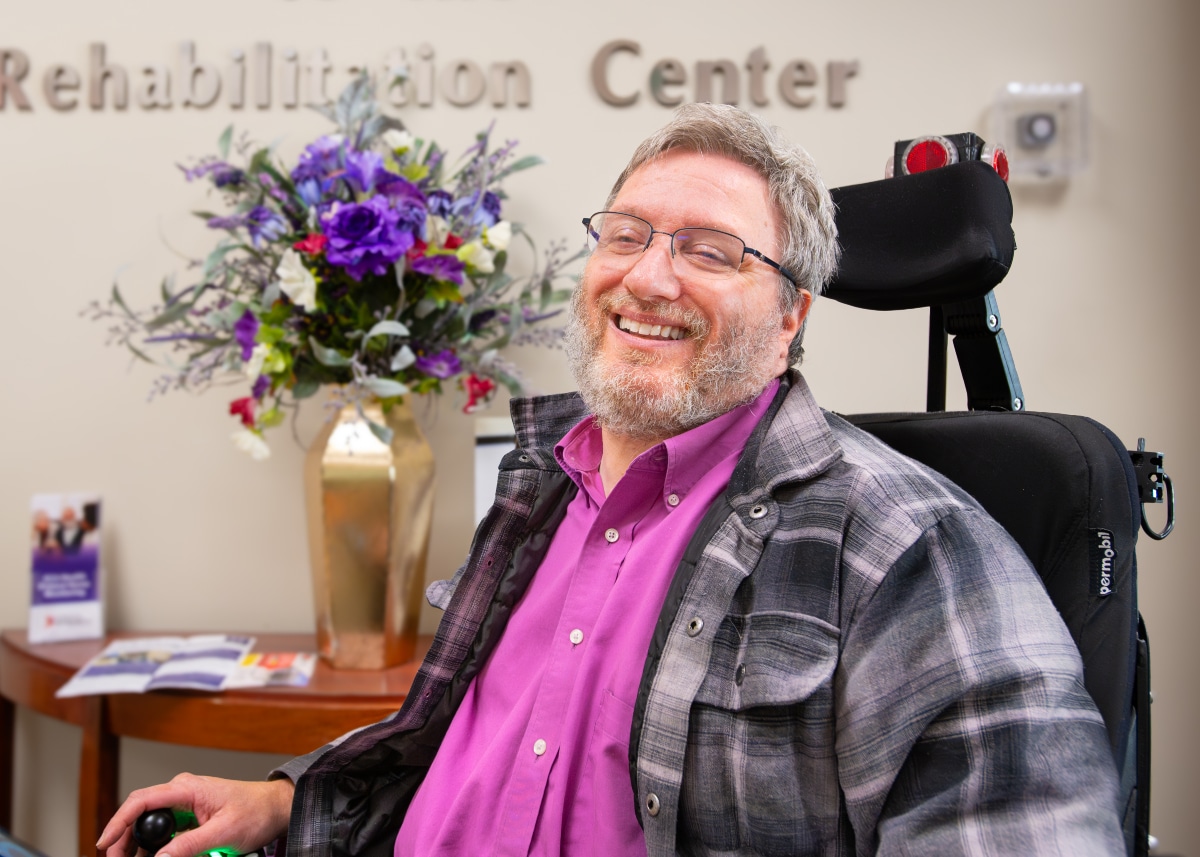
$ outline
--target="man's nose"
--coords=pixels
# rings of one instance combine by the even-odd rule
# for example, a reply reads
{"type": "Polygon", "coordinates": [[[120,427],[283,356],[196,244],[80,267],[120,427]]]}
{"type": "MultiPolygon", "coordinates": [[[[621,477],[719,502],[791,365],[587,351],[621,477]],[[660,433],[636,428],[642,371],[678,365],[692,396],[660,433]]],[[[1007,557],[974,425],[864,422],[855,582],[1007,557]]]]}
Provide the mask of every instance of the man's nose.
{"type": "Polygon", "coordinates": [[[653,232],[649,246],[637,256],[624,278],[624,283],[631,293],[642,299],[657,298],[671,301],[679,297],[682,285],[677,275],[671,251],[672,237],[669,233],[653,232]]]}

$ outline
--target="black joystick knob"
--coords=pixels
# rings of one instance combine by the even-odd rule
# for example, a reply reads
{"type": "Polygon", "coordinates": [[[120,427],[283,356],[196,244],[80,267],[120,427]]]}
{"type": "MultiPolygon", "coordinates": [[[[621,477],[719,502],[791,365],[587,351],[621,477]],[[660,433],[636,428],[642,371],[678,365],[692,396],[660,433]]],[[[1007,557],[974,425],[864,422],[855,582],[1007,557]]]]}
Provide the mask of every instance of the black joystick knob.
{"type": "Polygon", "coordinates": [[[133,836],[138,845],[147,851],[149,855],[153,855],[170,841],[177,829],[177,823],[173,811],[169,809],[149,810],[142,814],[135,823],[133,830],[133,836]]]}

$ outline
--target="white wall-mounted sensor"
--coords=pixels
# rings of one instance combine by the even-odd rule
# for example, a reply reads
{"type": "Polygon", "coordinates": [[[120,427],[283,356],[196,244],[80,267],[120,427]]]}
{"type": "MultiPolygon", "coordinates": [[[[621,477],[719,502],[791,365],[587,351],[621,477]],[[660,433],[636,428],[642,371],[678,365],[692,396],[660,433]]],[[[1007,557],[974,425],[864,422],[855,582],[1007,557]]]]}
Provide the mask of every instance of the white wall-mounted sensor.
{"type": "Polygon", "coordinates": [[[1010,174],[1013,179],[1029,178],[1044,179],[1065,178],[1086,168],[1088,158],[1088,122],[1085,89],[1081,83],[1046,83],[1032,84],[1010,83],[998,94],[992,107],[989,140],[1004,145],[1009,158],[1010,174]]]}

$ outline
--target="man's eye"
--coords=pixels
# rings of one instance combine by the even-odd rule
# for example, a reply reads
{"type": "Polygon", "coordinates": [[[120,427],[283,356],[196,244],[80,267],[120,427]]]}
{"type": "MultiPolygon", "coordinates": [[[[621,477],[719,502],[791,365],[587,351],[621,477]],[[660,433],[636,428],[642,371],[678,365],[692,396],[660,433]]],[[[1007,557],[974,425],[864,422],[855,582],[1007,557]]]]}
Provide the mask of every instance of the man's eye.
{"type": "Polygon", "coordinates": [[[626,253],[633,252],[642,248],[645,242],[641,235],[629,230],[618,230],[609,234],[605,239],[606,245],[611,251],[626,253]]]}
{"type": "Polygon", "coordinates": [[[721,268],[729,267],[732,263],[729,254],[720,247],[701,241],[694,241],[684,244],[680,251],[684,255],[691,261],[706,267],[721,268]]]}

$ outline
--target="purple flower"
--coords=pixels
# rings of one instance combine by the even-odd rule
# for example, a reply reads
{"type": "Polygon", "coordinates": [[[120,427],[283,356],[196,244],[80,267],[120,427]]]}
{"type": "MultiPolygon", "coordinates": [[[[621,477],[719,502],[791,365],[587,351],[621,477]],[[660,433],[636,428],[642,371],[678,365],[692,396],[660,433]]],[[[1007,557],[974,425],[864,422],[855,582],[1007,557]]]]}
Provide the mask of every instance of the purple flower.
{"type": "Polygon", "coordinates": [[[366,193],[374,190],[381,173],[387,175],[383,165],[382,156],[377,153],[352,150],[346,154],[344,178],[357,192],[366,193]]]}
{"type": "Polygon", "coordinates": [[[257,206],[248,212],[231,216],[210,218],[206,223],[209,228],[218,229],[233,230],[244,227],[248,230],[253,244],[257,247],[263,241],[274,241],[288,232],[288,223],[282,216],[263,206],[257,206]]]}
{"type": "Polygon", "coordinates": [[[426,196],[417,185],[404,178],[385,169],[381,169],[375,176],[376,188],[377,192],[392,199],[394,205],[398,201],[419,204],[423,216],[428,207],[428,202],[426,196]]]}
{"type": "Polygon", "coordinates": [[[257,400],[261,400],[262,396],[270,386],[271,382],[269,376],[260,374],[257,378],[252,388],[252,397],[257,400]]]}
{"type": "Polygon", "coordinates": [[[462,371],[462,363],[452,350],[447,349],[435,355],[422,355],[417,357],[415,364],[417,369],[427,375],[441,379],[447,379],[462,371]]]}
{"type": "Polygon", "coordinates": [[[428,195],[428,208],[430,213],[436,216],[446,219],[450,217],[452,208],[454,201],[453,197],[449,192],[442,189],[437,189],[428,195]]]}
{"type": "Polygon", "coordinates": [[[257,248],[263,240],[273,241],[279,238],[287,232],[288,224],[280,215],[262,206],[257,206],[245,215],[245,224],[250,234],[253,245],[257,248]]]}
{"type": "Polygon", "coordinates": [[[296,189],[297,193],[306,206],[312,207],[316,207],[323,202],[323,194],[321,183],[312,177],[296,182],[296,189]]]}
{"type": "Polygon", "coordinates": [[[240,215],[225,217],[213,217],[206,221],[206,225],[210,228],[231,230],[239,228],[245,223],[244,217],[240,215]]]}
{"type": "Polygon", "coordinates": [[[465,265],[456,255],[436,253],[431,255],[421,256],[412,262],[411,267],[413,271],[430,276],[438,280],[452,282],[460,286],[463,284],[465,265]]]}
{"type": "Polygon", "coordinates": [[[234,329],[235,339],[241,347],[241,358],[244,362],[249,360],[256,343],[256,335],[259,328],[259,320],[248,308],[235,324],[234,329]]]}
{"type": "Polygon", "coordinates": [[[186,168],[181,165],[179,169],[183,170],[186,180],[190,182],[200,178],[209,177],[217,187],[240,184],[244,178],[243,171],[225,162],[215,159],[208,159],[201,162],[192,168],[186,168]]]}
{"type": "Polygon", "coordinates": [[[477,332],[485,327],[497,315],[497,311],[493,309],[488,309],[474,314],[471,317],[469,328],[472,332],[477,332]]]}
{"type": "Polygon", "coordinates": [[[326,221],[323,232],[330,238],[326,250],[326,257],[329,263],[344,268],[353,279],[361,281],[368,272],[381,275],[415,243],[414,230],[401,211],[391,207],[386,198],[374,197],[363,203],[342,205],[326,221]]]}
{"type": "Polygon", "coordinates": [[[223,187],[240,185],[244,181],[245,173],[240,169],[224,164],[220,164],[212,171],[211,176],[214,185],[219,188],[223,187]]]}
{"type": "Polygon", "coordinates": [[[298,183],[306,179],[322,180],[342,168],[343,141],[327,136],[322,136],[305,148],[299,157],[297,165],[292,172],[292,179],[298,183]]]}
{"type": "Polygon", "coordinates": [[[457,200],[453,203],[452,212],[455,217],[463,219],[469,225],[486,227],[494,225],[499,219],[501,207],[501,201],[497,195],[489,191],[484,193],[481,201],[478,192],[457,200]]]}

